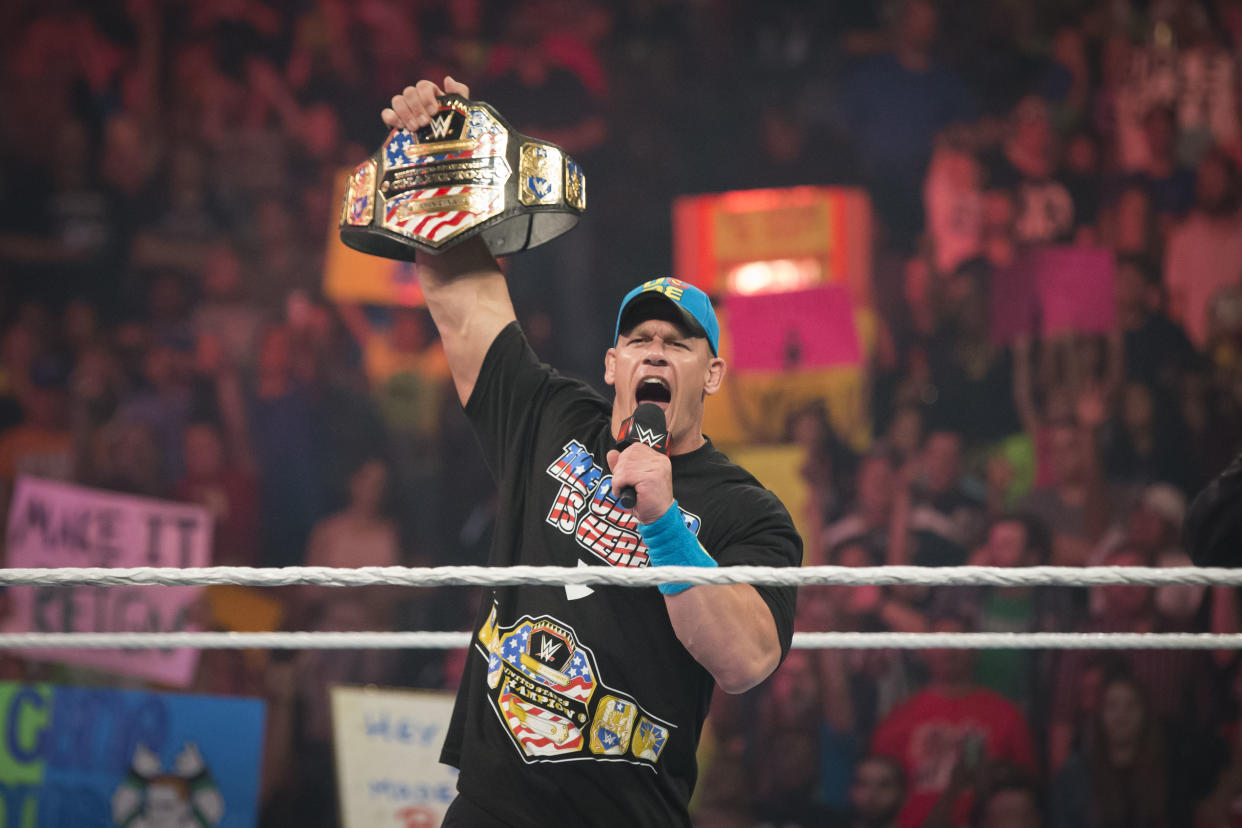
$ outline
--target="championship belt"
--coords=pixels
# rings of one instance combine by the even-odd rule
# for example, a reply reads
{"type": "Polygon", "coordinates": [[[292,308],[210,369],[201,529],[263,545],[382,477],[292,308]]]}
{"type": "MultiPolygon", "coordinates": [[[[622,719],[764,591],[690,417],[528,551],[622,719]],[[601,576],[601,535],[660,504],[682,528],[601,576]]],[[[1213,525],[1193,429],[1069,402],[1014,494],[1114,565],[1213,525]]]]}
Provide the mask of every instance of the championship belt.
{"type": "Polygon", "coordinates": [[[415,133],[394,128],[376,153],[350,174],[339,223],[341,241],[365,253],[401,260],[414,260],[416,252],[437,253],[475,235],[481,235],[494,255],[504,256],[541,245],[572,228],[586,208],[585,178],[579,165],[556,145],[518,134],[492,106],[453,94],[439,97],[440,109],[428,125],[415,133]]]}

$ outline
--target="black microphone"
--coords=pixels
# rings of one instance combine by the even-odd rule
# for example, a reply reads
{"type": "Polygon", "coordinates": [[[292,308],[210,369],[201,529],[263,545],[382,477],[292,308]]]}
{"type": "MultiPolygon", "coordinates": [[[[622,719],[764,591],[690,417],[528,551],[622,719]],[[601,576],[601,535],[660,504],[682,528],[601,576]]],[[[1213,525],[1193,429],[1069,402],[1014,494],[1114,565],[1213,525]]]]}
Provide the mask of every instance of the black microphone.
{"type": "MultiPolygon", "coordinates": [[[[617,451],[623,451],[631,445],[637,443],[642,443],[666,455],[669,453],[669,437],[664,413],[657,405],[648,402],[637,405],[633,415],[622,422],[617,439],[617,451]]],[[[634,487],[627,485],[620,490],[618,499],[621,506],[631,511],[636,503],[636,492],[634,487]]]]}

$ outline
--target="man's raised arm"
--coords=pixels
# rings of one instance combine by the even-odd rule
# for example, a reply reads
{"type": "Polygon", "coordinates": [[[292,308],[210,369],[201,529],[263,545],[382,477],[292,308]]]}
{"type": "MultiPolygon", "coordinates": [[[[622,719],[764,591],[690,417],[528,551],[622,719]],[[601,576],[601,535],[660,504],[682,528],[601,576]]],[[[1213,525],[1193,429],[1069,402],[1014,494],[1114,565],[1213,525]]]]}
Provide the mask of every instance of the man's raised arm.
{"type": "MultiPolygon", "coordinates": [[[[459,399],[464,406],[469,400],[488,349],[498,333],[516,318],[504,276],[481,237],[475,237],[436,255],[418,253],[416,261],[420,283],[429,309],[441,337],[459,399]]],[[[430,118],[440,109],[436,98],[448,91],[469,99],[469,87],[446,76],[444,89],[425,79],[392,98],[392,107],[382,111],[382,118],[389,127],[406,129],[414,132],[430,123],[430,118]]]]}

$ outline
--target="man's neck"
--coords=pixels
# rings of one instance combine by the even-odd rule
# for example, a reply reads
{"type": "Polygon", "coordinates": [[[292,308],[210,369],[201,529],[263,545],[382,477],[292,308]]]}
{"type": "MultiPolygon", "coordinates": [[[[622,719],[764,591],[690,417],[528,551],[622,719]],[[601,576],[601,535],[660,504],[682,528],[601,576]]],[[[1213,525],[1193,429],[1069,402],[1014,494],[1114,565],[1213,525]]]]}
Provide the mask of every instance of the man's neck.
{"type": "Polygon", "coordinates": [[[670,441],[670,456],[676,456],[690,453],[697,450],[706,444],[706,440],[699,429],[696,429],[691,433],[682,438],[670,441]]]}

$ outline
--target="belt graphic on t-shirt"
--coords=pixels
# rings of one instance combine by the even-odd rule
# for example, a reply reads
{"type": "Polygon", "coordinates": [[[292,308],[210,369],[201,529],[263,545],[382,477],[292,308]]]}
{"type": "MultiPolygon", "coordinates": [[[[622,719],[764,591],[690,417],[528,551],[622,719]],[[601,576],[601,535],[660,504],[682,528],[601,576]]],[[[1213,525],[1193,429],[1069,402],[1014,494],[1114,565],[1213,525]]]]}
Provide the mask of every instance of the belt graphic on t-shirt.
{"type": "Polygon", "coordinates": [[[486,678],[491,704],[525,762],[603,759],[628,762],[653,768],[664,750],[674,726],[649,714],[632,698],[601,683],[593,652],[580,643],[572,628],[547,615],[536,617],[524,616],[511,626],[498,627],[495,605],[477,636],[488,662],[486,678]]]}
{"type": "MultiPolygon", "coordinates": [[[[604,472],[587,448],[575,439],[564,445],[562,454],[548,466],[546,472],[561,484],[546,518],[547,522],[565,534],[573,536],[579,545],[612,566],[640,567],[649,565],[647,550],[638,533],[638,523],[631,512],[619,506],[611,486],[612,476],[604,472]]],[[[701,526],[701,518],[682,509],[682,516],[688,528],[697,535],[701,526]]]]}

